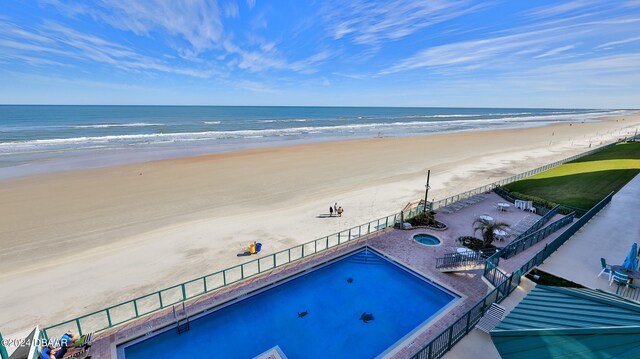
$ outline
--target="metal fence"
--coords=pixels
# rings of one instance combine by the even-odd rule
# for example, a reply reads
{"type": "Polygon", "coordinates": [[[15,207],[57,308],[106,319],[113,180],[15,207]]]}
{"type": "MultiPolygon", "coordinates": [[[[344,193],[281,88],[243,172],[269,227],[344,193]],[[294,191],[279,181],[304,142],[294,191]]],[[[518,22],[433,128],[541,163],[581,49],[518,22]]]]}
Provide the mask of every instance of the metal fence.
{"type": "Polygon", "coordinates": [[[469,251],[462,253],[447,253],[442,257],[436,259],[436,269],[446,268],[459,267],[472,265],[479,264],[483,264],[485,257],[481,252],[469,250],[469,251]]]}
{"type": "Polygon", "coordinates": [[[537,221],[533,225],[518,236],[513,240],[515,241],[525,237],[543,227],[551,218],[557,214],[560,208],[560,205],[556,205],[548,212],[537,221]]]}
{"type": "Polygon", "coordinates": [[[530,260],[509,276],[498,269],[500,252],[488,258],[485,262],[484,276],[495,286],[493,290],[457,320],[411,357],[417,359],[435,359],[440,358],[471,331],[492,303],[499,303],[517,288],[520,283],[522,276],[541,263],[563,244],[596,214],[611,201],[613,194],[612,192],[540,251],[530,260]]]}
{"type": "MultiPolygon", "coordinates": [[[[428,202],[429,209],[434,210],[448,206],[461,200],[469,198],[478,194],[485,193],[493,190],[498,187],[527,178],[563,164],[598,152],[616,145],[625,141],[621,139],[608,145],[604,145],[582,153],[530,170],[489,184],[475,188],[465,192],[458,194],[433,202],[428,202]]],[[[405,213],[405,217],[409,218],[423,211],[423,205],[424,201],[420,201],[420,203],[414,208],[405,213]]]]}
{"type": "Polygon", "coordinates": [[[617,286],[616,294],[633,301],[640,302],[640,286],[637,286],[630,283],[625,285],[626,284],[622,284],[618,283],[618,288],[617,286]]]}
{"type": "MultiPolygon", "coordinates": [[[[355,227],[266,256],[167,288],[103,309],[47,327],[42,331],[47,339],[52,335],[61,335],[72,325],[80,335],[91,332],[98,332],[160,310],[189,299],[194,298],[290,263],[340,245],[355,239],[381,231],[392,226],[400,218],[400,214],[393,214],[355,227]]],[[[600,147],[532,170],[431,203],[426,204],[432,209],[437,209],[466,198],[489,191],[496,187],[522,179],[545,171],[559,165],[602,150],[615,145],[622,141],[618,141],[611,144],[600,147]]],[[[494,280],[505,276],[497,267],[495,262],[491,271],[494,280]]],[[[414,216],[423,210],[419,206],[410,210],[407,217],[414,216]]]]}
{"type": "Polygon", "coordinates": [[[394,225],[395,221],[399,219],[399,214],[393,214],[337,233],[259,258],[152,293],[54,325],[48,327],[43,330],[44,334],[48,338],[54,335],[59,337],[70,328],[75,328],[80,335],[91,332],[98,332],[171,306],[186,300],[191,299],[240,281],[338,246],[367,235],[378,233],[394,225]]]}
{"type": "Polygon", "coordinates": [[[552,223],[548,226],[511,242],[511,243],[503,248],[500,252],[500,256],[505,259],[512,257],[536,244],[561,228],[573,222],[575,215],[572,213],[552,223]]]}
{"type": "Polygon", "coordinates": [[[9,359],[9,357],[6,349],[4,344],[4,340],[1,333],[0,334],[0,358],[3,359],[9,359]]]}
{"type": "Polygon", "coordinates": [[[415,359],[427,359],[440,358],[473,329],[483,315],[492,303],[500,303],[512,292],[519,286],[521,276],[517,275],[512,275],[507,277],[482,299],[446,329],[437,336],[428,344],[411,357],[415,359]]]}

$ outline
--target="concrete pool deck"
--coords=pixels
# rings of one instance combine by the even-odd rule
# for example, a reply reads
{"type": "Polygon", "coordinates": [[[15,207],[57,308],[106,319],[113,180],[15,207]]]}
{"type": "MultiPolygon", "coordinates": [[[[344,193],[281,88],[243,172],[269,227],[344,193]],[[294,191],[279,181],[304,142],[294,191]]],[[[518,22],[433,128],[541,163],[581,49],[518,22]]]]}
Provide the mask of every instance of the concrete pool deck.
{"type": "MultiPolygon", "coordinates": [[[[467,271],[444,273],[435,268],[436,259],[461,247],[457,240],[459,236],[473,235],[472,223],[479,215],[489,214],[496,220],[508,223],[512,226],[527,216],[541,217],[512,207],[506,212],[497,211],[496,203],[504,200],[494,193],[489,193],[484,200],[450,214],[440,212],[435,217],[448,225],[448,229],[443,231],[424,229],[403,230],[389,229],[378,234],[359,238],[339,246],[220,289],[186,301],[187,311],[192,315],[203,312],[242,296],[365,246],[369,246],[421,275],[454,292],[461,297],[453,306],[425,325],[421,327],[401,344],[388,353],[387,357],[403,358],[413,355],[454,322],[488,293],[492,289],[482,277],[482,270],[467,271]],[[425,246],[413,240],[413,235],[418,233],[429,233],[439,238],[442,243],[437,246],[425,246]]],[[[171,307],[159,311],[98,333],[91,354],[100,358],[117,359],[116,346],[174,324],[171,307]]],[[[538,250],[531,248],[531,256],[526,251],[504,262],[505,266],[517,268],[526,262],[538,250]]],[[[508,241],[495,243],[502,248],[508,241]]],[[[545,245],[540,243],[535,246],[545,245]]]]}

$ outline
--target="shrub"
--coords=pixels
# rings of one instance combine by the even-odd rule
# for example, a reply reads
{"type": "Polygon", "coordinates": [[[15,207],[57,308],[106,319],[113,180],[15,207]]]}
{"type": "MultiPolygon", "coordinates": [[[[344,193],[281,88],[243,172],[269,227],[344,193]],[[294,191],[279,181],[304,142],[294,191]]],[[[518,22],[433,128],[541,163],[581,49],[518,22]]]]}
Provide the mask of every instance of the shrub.
{"type": "MultiPolygon", "coordinates": [[[[483,240],[472,236],[462,236],[458,238],[458,242],[465,247],[475,251],[482,249],[484,249],[484,244],[483,240]]],[[[492,244],[490,247],[494,247],[492,244]]]]}
{"type": "Polygon", "coordinates": [[[434,216],[435,212],[431,211],[427,212],[420,213],[406,221],[415,227],[422,226],[430,227],[438,229],[442,229],[446,228],[446,225],[436,220],[434,216]]]}

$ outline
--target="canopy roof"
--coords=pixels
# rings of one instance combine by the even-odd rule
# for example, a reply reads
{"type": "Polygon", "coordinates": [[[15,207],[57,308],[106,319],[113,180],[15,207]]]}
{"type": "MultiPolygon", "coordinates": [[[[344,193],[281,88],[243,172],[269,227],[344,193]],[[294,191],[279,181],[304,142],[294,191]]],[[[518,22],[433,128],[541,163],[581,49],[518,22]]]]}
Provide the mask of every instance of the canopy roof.
{"type": "Polygon", "coordinates": [[[503,358],[565,358],[580,357],[609,358],[614,356],[625,357],[640,357],[640,303],[633,302],[612,294],[597,290],[539,286],[538,284],[509,314],[491,333],[494,343],[503,358]]]}

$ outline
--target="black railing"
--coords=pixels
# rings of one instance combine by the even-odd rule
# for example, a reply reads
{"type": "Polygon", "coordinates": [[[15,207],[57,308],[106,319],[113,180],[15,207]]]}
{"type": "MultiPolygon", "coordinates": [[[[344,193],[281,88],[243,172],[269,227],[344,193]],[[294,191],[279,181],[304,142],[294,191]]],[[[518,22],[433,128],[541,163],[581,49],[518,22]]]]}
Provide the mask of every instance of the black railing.
{"type": "Polygon", "coordinates": [[[440,269],[449,268],[458,268],[465,267],[482,264],[486,258],[481,253],[470,250],[462,253],[447,253],[442,257],[436,259],[436,268],[440,269]]]}
{"type": "Polygon", "coordinates": [[[505,259],[512,257],[536,244],[561,228],[573,222],[574,218],[574,214],[572,213],[552,223],[546,227],[515,240],[510,243],[500,251],[500,256],[505,259]]]}
{"type": "Polygon", "coordinates": [[[517,237],[513,240],[518,240],[525,237],[541,228],[552,218],[557,214],[560,208],[560,205],[557,205],[554,207],[542,217],[528,229],[522,233],[517,237]]]}

